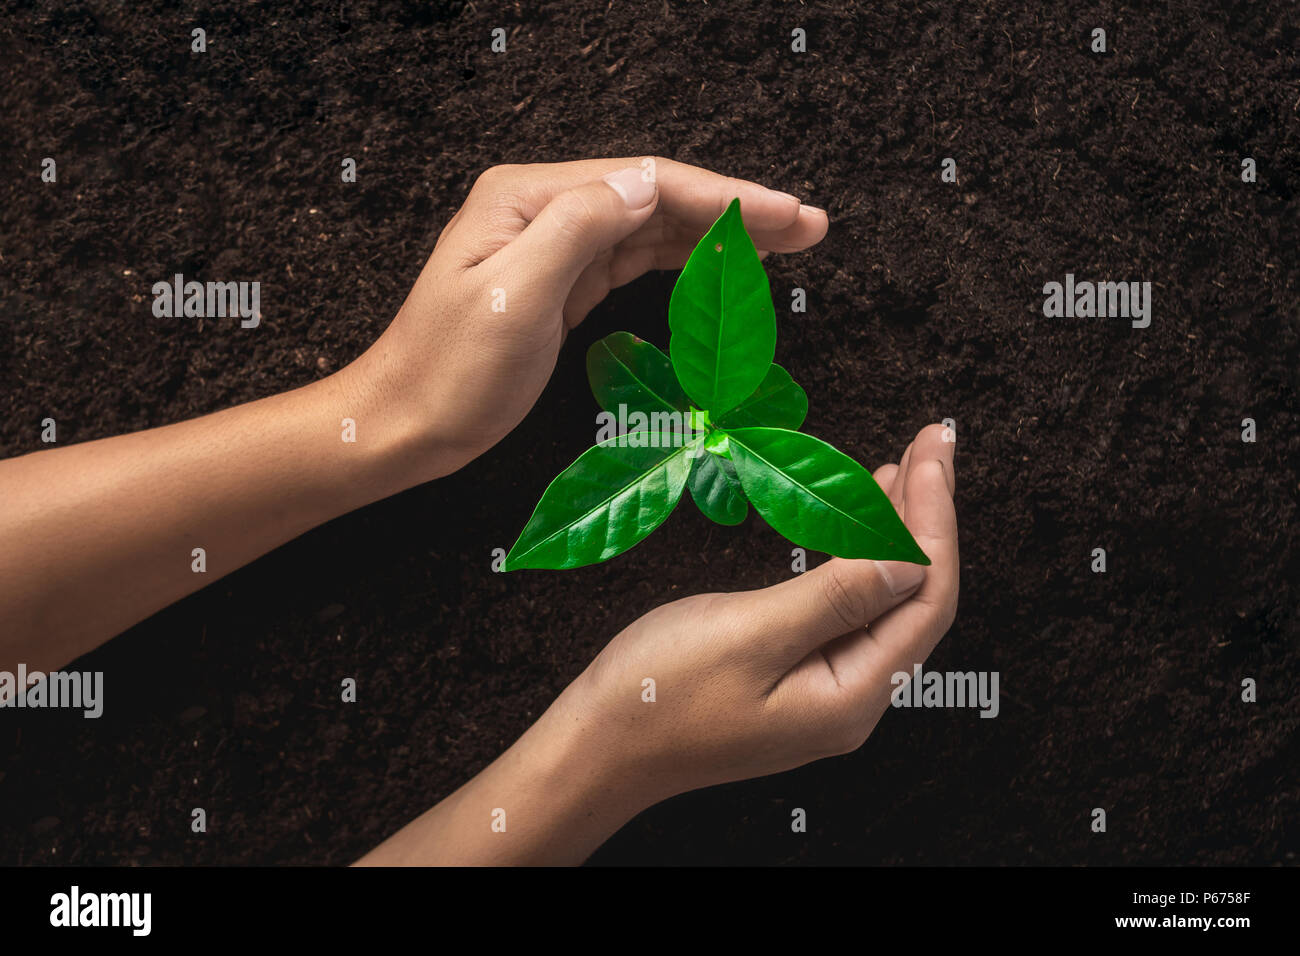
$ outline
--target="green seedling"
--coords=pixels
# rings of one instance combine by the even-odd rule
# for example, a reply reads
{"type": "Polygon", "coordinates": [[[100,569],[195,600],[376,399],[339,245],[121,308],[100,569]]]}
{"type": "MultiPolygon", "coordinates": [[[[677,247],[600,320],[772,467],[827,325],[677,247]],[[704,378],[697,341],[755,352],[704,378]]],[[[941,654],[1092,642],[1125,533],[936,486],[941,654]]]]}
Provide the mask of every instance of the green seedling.
{"type": "Polygon", "coordinates": [[[864,467],[820,439],[798,431],[808,413],[807,395],[783,368],[775,364],[776,320],[768,279],[742,221],[739,202],[735,199],[696,246],[674,287],[669,308],[669,354],[626,332],[616,332],[593,344],[586,359],[590,384],[600,407],[628,428],[592,446],[550,484],[504,563],[505,569],[535,568],[566,569],[602,562],[633,547],[666,520],[687,487],[701,512],[720,525],[737,525],[745,519],[750,504],[778,532],[796,545],[846,558],[891,559],[926,565],[930,563],[898,516],[887,496],[864,467]]]}

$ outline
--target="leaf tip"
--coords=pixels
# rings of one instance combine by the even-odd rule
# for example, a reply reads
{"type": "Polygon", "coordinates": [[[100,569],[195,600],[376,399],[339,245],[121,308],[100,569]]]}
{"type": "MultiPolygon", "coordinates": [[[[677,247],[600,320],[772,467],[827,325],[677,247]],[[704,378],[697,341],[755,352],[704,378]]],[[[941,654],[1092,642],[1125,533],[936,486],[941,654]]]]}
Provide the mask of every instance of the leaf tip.
{"type": "Polygon", "coordinates": [[[519,543],[518,540],[511,548],[502,561],[501,570],[503,573],[520,570],[519,558],[516,551],[519,543]]]}
{"type": "Polygon", "coordinates": [[[930,559],[909,534],[906,540],[901,542],[891,542],[891,547],[901,545],[905,555],[896,559],[916,564],[923,567],[929,567],[932,563],[930,559]]]}

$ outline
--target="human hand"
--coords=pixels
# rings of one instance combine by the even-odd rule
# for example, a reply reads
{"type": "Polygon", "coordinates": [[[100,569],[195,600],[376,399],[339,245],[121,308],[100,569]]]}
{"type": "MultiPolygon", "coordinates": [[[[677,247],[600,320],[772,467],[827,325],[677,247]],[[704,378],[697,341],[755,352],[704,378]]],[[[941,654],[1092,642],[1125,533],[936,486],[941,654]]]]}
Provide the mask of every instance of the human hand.
{"type": "Polygon", "coordinates": [[[681,269],[700,237],[735,196],[740,198],[747,228],[760,252],[794,252],[818,243],[827,231],[827,214],[783,193],[666,159],[643,158],[492,167],[479,177],[463,206],[449,222],[395,320],[366,355],[341,373],[377,428],[387,429],[412,465],[409,484],[453,471],[495,444],[521,421],[543,390],[565,337],[607,293],[652,269],[681,269]]]}
{"type": "Polygon", "coordinates": [[[653,610],[620,633],[557,701],[543,719],[555,733],[571,733],[581,760],[600,769],[602,800],[621,802],[625,816],[682,791],[778,772],[860,747],[890,704],[893,676],[923,662],[953,621],[957,604],[959,571],[955,509],[954,444],[944,441],[942,425],[922,429],[897,465],[884,465],[875,476],[932,562],[932,566],[835,558],[786,582],[757,591],[695,595],[653,610]],[[642,680],[655,680],[656,703],[642,701],[642,680]]]}

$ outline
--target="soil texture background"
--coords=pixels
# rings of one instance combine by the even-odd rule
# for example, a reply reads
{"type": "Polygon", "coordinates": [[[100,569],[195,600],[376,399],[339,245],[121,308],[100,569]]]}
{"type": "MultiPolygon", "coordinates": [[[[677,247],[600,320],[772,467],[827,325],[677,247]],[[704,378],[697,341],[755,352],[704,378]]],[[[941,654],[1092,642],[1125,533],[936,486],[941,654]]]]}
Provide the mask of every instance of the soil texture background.
{"type": "MultiPolygon", "coordinates": [[[[492,164],[655,154],[759,181],[829,210],[831,232],[818,248],[767,260],[778,314],[777,358],[811,396],[806,427],[871,467],[896,459],[922,425],[955,420],[963,587],[957,621],[926,666],[1000,673],[1001,713],[988,721],[972,710],[890,711],[860,751],[785,774],[684,795],[637,817],[593,857],[601,864],[1287,864],[1300,849],[1297,459],[1300,10],[1293,2],[862,2],[396,2],[133,4],[9,2],[1,22],[0,457],[39,451],[42,418],[55,417],[63,444],[167,424],[304,384],[348,364],[384,330],[476,176],[492,164]],[[261,281],[262,325],[153,317],[151,284],[179,272],[188,278],[261,281]],[[1153,283],[1152,324],[1043,316],[1043,284],[1076,278],[1153,283]],[[58,184],[40,182],[42,158],[57,159],[58,184]],[[342,158],[357,159],[357,183],[339,181],[342,158]],[[1090,831],[1092,808],[1107,809],[1107,833],[1090,831]],[[807,313],[789,312],[792,289],[806,289],[807,313]],[[807,810],[808,833],[790,832],[794,807],[807,810]],[[1106,29],[1108,53],[1091,52],[1093,27],[1106,29]],[[193,28],[207,31],[208,52],[190,52],[193,28]],[[1107,549],[1107,573],[1089,570],[1095,547],[1107,549]],[[941,181],[943,158],[956,159],[958,183],[941,181]],[[1242,158],[1256,160],[1258,182],[1242,182],[1242,158]],[[1241,701],[1243,679],[1257,681],[1258,702],[1241,701]],[[495,27],[508,34],[505,54],[489,49],[495,27]],[[1257,421],[1257,442],[1242,442],[1242,419],[1257,421]],[[794,29],[806,30],[807,53],[791,52],[794,29]]],[[[623,328],[667,348],[668,273],[617,290],[570,338],[548,391],[516,432],[461,472],[333,521],[157,615],[70,667],[105,671],[106,714],[0,711],[0,864],[348,863],[451,791],[510,745],[618,630],[654,606],[697,591],[757,588],[790,576],[790,546],[754,516],[734,530],[711,525],[688,501],[642,546],[604,565],[569,572],[493,574],[491,550],[512,543],[548,481],[592,442],[595,410],[582,365],[590,341],[623,328]],[[357,678],[359,702],[339,704],[342,678],[357,678]],[[207,809],[208,833],[190,832],[191,808],[207,809]]]]}

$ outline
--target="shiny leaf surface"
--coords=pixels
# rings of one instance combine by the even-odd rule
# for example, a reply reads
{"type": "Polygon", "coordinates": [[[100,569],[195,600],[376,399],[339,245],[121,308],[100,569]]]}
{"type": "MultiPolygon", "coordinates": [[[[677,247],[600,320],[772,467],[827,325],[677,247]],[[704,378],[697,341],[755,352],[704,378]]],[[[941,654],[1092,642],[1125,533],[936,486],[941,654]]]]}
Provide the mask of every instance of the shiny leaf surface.
{"type": "Polygon", "coordinates": [[[775,353],[776,323],[769,283],[756,250],[744,228],[738,200],[734,200],[696,246],[675,285],[669,307],[670,342],[669,353],[679,382],[697,407],[709,410],[715,421],[742,402],[762,383],[775,353]]]}
{"type": "Polygon", "coordinates": [[[797,430],[802,424],[808,412],[808,398],[804,391],[780,365],[772,364],[763,380],[751,395],[722,417],[718,424],[725,428],[754,427],[768,426],[797,430]]]}
{"type": "Polygon", "coordinates": [[[587,354],[587,373],[594,396],[603,409],[617,413],[620,404],[626,406],[628,412],[640,411],[649,414],[656,412],[689,411],[690,404],[675,375],[669,357],[654,345],[626,332],[616,332],[593,343],[587,354]]]}
{"type": "Polygon", "coordinates": [[[521,535],[505,559],[504,570],[527,568],[572,568],[606,561],[644,539],[668,517],[680,498],[693,463],[686,453],[703,445],[702,437],[682,447],[675,435],[656,433],[665,445],[676,441],[679,447],[633,447],[634,436],[619,436],[590,448],[550,483],[521,535]]]}
{"type": "Polygon", "coordinates": [[[745,492],[755,508],[774,529],[797,545],[841,557],[906,561],[926,565],[930,563],[900,519],[888,497],[864,467],[821,440],[799,432],[776,428],[753,427],[728,430],[730,454],[745,492]]]}
{"type": "Polygon", "coordinates": [[[702,513],[716,523],[727,526],[740,524],[748,514],[748,505],[733,463],[718,454],[706,453],[696,460],[689,479],[690,494],[702,513]]]}

